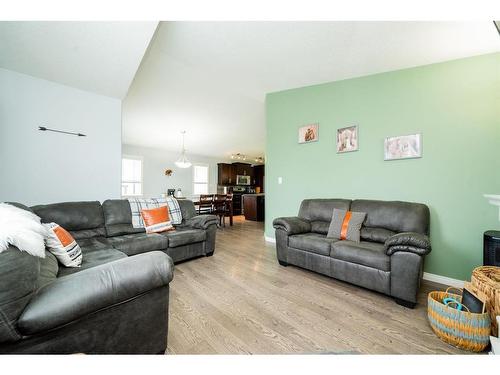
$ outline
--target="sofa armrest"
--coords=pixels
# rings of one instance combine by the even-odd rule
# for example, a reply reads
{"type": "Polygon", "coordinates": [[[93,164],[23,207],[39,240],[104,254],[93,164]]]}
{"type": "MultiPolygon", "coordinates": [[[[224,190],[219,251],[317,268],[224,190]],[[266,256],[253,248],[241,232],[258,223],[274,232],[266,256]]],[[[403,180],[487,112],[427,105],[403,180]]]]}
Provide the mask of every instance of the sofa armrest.
{"type": "Polygon", "coordinates": [[[217,216],[208,214],[206,215],[198,215],[186,220],[185,221],[183,226],[186,226],[197,229],[205,229],[205,230],[211,225],[216,225],[218,221],[218,220],[217,216]]]}
{"type": "Polygon", "coordinates": [[[168,285],[173,277],[173,260],[167,255],[159,250],[118,260],[62,277],[43,287],[36,293],[24,310],[17,323],[19,332],[24,335],[31,335],[53,329],[67,324],[104,309],[126,302],[154,289],[168,285]]]}
{"type": "Polygon", "coordinates": [[[276,218],[273,222],[273,227],[276,229],[280,229],[285,231],[289,235],[295,234],[306,233],[311,231],[311,226],[310,222],[304,219],[297,217],[282,217],[276,218]]]}
{"type": "Polygon", "coordinates": [[[418,255],[427,255],[431,250],[431,246],[430,242],[429,237],[423,234],[411,232],[402,232],[404,233],[399,233],[388,238],[385,242],[386,251],[387,255],[391,255],[398,251],[403,251],[410,252],[414,253],[418,255]]]}

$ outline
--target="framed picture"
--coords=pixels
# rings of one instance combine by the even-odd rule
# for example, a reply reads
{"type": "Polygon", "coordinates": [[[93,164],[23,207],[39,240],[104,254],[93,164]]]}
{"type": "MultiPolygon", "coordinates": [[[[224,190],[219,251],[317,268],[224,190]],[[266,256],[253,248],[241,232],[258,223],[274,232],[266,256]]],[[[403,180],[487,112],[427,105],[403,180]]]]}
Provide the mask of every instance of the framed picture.
{"type": "Polygon", "coordinates": [[[358,150],[358,127],[356,126],[344,127],[346,128],[337,129],[336,143],[337,153],[342,153],[356,151],[358,150]]]}
{"type": "Polygon", "coordinates": [[[385,138],[384,145],[384,160],[393,160],[414,158],[418,158],[422,157],[422,143],[421,134],[413,134],[411,135],[397,136],[393,137],[389,137],[385,138]]]}
{"type": "Polygon", "coordinates": [[[315,142],[319,140],[319,124],[315,123],[317,124],[310,124],[303,126],[300,127],[298,131],[298,142],[301,143],[306,143],[315,142]]]}

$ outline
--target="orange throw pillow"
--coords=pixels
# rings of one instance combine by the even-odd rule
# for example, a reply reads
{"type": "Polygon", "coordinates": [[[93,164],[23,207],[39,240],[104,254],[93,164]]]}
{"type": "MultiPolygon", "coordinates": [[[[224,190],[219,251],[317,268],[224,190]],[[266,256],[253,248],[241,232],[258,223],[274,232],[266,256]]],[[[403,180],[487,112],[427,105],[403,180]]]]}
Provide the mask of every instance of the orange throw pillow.
{"type": "Polygon", "coordinates": [[[146,233],[157,233],[167,231],[175,229],[174,228],[171,222],[169,212],[167,206],[163,206],[158,208],[152,209],[142,210],[140,212],[144,222],[146,233]]]}

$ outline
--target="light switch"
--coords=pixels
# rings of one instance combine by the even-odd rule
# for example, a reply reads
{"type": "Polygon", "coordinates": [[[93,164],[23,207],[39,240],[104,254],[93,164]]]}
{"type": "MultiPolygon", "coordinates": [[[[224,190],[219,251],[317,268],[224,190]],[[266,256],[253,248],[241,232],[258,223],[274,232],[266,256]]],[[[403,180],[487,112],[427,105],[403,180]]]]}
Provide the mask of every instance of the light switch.
{"type": "Polygon", "coordinates": [[[283,180],[282,177],[278,177],[278,184],[282,184],[283,180]]]}

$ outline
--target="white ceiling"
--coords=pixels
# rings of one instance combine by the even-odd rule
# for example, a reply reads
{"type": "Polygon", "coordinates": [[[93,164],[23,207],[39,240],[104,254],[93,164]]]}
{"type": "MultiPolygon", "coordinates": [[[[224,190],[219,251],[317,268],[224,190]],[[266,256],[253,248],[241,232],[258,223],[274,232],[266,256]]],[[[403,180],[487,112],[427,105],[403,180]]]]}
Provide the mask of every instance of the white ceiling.
{"type": "Polygon", "coordinates": [[[161,22],[156,32],[157,22],[0,22],[0,67],[112,97],[123,98],[123,143],[180,151],[181,130],[187,130],[186,145],[188,153],[224,158],[238,152],[251,156],[263,156],[265,148],[265,94],[271,92],[422,65],[492,52],[500,51],[500,39],[492,21],[474,22],[161,22]]]}
{"type": "Polygon", "coordinates": [[[0,67],[100,94],[123,99],[126,94],[157,26],[159,22],[0,22],[0,67]]]}
{"type": "Polygon", "coordinates": [[[500,50],[500,39],[492,21],[478,22],[161,22],[124,102],[123,111],[123,142],[127,143],[176,150],[180,150],[181,130],[186,129],[186,152],[210,156],[226,157],[231,153],[240,152],[251,156],[263,155],[265,148],[265,94],[270,92],[411,67],[493,52],[500,50]]]}

